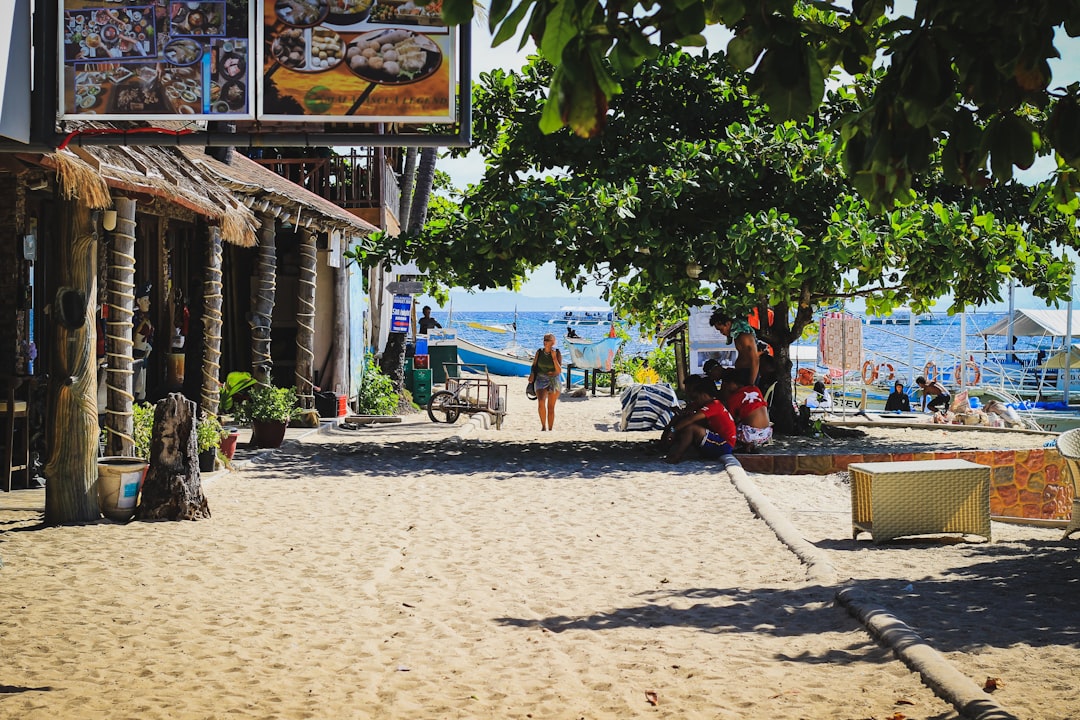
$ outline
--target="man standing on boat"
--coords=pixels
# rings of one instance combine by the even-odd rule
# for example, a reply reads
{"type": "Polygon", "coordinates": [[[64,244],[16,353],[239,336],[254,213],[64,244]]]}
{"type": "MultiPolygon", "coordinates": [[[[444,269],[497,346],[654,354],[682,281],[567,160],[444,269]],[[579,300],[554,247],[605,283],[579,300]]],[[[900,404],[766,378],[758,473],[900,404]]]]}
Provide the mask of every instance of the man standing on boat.
{"type": "Polygon", "coordinates": [[[711,314],[709,322],[712,327],[727,337],[729,345],[733,340],[737,354],[734,366],[736,370],[740,371],[739,379],[743,385],[755,385],[758,379],[760,358],[755,333],[747,320],[736,320],[722,310],[718,309],[711,314]]]}
{"type": "Polygon", "coordinates": [[[916,383],[922,391],[922,406],[924,411],[928,409],[934,412],[941,410],[947,410],[950,403],[950,395],[947,389],[936,380],[929,381],[923,376],[916,377],[916,383]]]}

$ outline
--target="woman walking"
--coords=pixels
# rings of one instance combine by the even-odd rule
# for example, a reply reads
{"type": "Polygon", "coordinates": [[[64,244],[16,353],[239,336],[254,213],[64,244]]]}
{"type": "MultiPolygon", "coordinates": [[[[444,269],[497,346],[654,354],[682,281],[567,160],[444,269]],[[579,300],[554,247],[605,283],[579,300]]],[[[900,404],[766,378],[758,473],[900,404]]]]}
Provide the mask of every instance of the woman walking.
{"type": "Polygon", "coordinates": [[[554,334],[548,333],[543,336],[543,347],[537,350],[534,358],[530,380],[534,385],[538,403],[538,411],[541,422],[542,431],[552,430],[555,416],[555,407],[562,388],[561,376],[562,370],[562,361],[561,352],[555,348],[556,340],[554,334]]]}

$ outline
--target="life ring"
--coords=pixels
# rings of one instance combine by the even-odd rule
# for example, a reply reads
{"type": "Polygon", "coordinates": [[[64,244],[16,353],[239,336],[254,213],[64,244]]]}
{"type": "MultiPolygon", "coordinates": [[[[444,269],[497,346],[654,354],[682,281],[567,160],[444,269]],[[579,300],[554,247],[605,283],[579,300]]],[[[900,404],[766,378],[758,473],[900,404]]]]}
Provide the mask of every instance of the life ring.
{"type": "Polygon", "coordinates": [[[862,369],[862,377],[864,384],[868,385],[873,383],[878,378],[878,368],[870,361],[868,360],[864,362],[862,369]]]}
{"type": "Polygon", "coordinates": [[[938,366],[932,360],[926,363],[923,373],[929,383],[937,380],[939,376],[938,366]]]}
{"type": "Polygon", "coordinates": [[[890,381],[894,380],[896,377],[894,366],[890,363],[880,364],[875,372],[875,376],[887,373],[886,379],[890,381]]]}
{"type": "Polygon", "coordinates": [[[981,379],[981,368],[971,357],[967,362],[963,364],[963,370],[959,362],[954,368],[953,373],[955,382],[959,382],[961,377],[961,373],[964,372],[965,385],[978,385],[981,379]],[[973,369],[974,373],[972,377],[968,380],[968,371],[972,371],[973,369]]]}

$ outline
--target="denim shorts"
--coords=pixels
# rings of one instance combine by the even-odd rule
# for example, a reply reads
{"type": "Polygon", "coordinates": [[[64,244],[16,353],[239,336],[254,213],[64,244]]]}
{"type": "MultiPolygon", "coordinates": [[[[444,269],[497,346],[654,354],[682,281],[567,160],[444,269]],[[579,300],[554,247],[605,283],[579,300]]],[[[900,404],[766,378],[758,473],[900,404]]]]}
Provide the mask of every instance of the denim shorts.
{"type": "Polygon", "coordinates": [[[535,377],[534,388],[538,394],[541,390],[545,390],[559,394],[562,392],[563,388],[560,375],[553,375],[537,374],[535,377]]]}

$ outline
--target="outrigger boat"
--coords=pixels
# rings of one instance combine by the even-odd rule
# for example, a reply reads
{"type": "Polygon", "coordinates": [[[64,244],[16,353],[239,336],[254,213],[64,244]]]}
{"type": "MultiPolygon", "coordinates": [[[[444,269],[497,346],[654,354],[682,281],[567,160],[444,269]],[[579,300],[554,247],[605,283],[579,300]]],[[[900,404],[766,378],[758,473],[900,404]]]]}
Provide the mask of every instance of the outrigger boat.
{"type": "Polygon", "coordinates": [[[547,323],[557,325],[590,325],[594,326],[612,323],[614,319],[613,312],[610,308],[600,307],[572,307],[568,306],[562,308],[556,316],[549,319],[547,323]]]}

